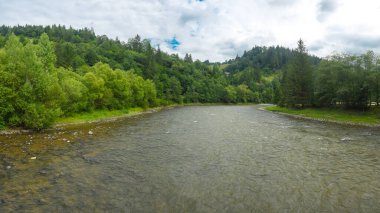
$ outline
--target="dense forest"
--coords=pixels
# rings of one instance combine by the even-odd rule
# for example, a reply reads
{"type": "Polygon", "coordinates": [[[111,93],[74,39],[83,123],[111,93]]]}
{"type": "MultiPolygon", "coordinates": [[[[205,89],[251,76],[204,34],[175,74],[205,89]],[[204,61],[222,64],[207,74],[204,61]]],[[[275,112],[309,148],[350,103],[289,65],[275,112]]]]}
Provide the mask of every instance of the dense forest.
{"type": "MultiPolygon", "coordinates": [[[[254,92],[256,99],[253,99],[254,102],[267,103],[278,103],[282,101],[281,92],[281,85],[282,71],[293,59],[297,51],[291,49],[277,46],[265,47],[259,47],[257,46],[246,52],[240,57],[238,55],[235,59],[224,62],[224,71],[229,74],[229,81],[231,85],[241,87],[247,86],[250,90],[254,92]]],[[[318,65],[321,59],[315,56],[306,55],[308,62],[309,63],[314,66],[318,65]]],[[[242,100],[238,100],[240,103],[242,100]]]]}
{"type": "Polygon", "coordinates": [[[212,63],[193,60],[190,53],[182,58],[175,54],[171,55],[161,51],[159,47],[152,47],[150,41],[137,35],[126,42],[98,35],[91,29],[85,28],[79,30],[62,26],[28,26],[0,26],[0,126],[19,127],[39,129],[49,126],[59,117],[69,116],[73,114],[101,109],[127,109],[133,107],[151,107],[179,103],[276,103],[290,107],[343,107],[359,109],[368,109],[372,102],[379,104],[380,88],[380,78],[379,57],[370,51],[360,56],[350,55],[336,55],[323,59],[308,54],[305,46],[301,39],[296,50],[280,47],[255,47],[234,59],[221,63],[212,63]]]}
{"type": "Polygon", "coordinates": [[[380,84],[380,58],[373,51],[369,51],[361,55],[337,54],[328,57],[323,60],[316,66],[312,66],[309,60],[306,48],[302,40],[299,40],[294,59],[284,68],[283,75],[281,79],[282,95],[279,104],[290,107],[306,107],[310,106],[317,107],[340,107],[348,109],[367,110],[374,105],[379,106],[380,84]]]}

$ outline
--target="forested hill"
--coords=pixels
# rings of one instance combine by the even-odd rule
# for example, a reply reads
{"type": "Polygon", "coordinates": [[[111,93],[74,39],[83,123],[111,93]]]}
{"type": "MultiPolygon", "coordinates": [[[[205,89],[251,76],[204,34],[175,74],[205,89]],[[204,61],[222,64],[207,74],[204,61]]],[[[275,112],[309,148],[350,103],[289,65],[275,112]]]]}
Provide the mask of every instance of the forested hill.
{"type": "MultiPolygon", "coordinates": [[[[289,49],[284,47],[276,46],[265,47],[255,46],[250,51],[245,51],[241,57],[238,56],[234,59],[229,60],[223,63],[229,65],[225,69],[225,71],[232,74],[238,72],[243,71],[248,68],[252,67],[256,69],[261,69],[263,73],[267,75],[271,74],[275,71],[280,69],[287,65],[294,56],[295,55],[294,50],[289,49]]],[[[311,64],[316,65],[322,60],[315,56],[309,56],[309,60],[311,64]]]]}
{"type": "Polygon", "coordinates": [[[30,43],[37,44],[39,38],[43,33],[47,34],[50,40],[54,42],[54,53],[56,56],[55,67],[61,67],[70,69],[76,73],[83,74],[83,68],[87,66],[92,66],[99,62],[107,64],[113,69],[118,69],[126,71],[133,71],[134,74],[141,76],[145,79],[151,79],[155,84],[157,92],[158,104],[185,102],[222,102],[224,98],[222,94],[225,88],[228,84],[228,80],[221,70],[217,67],[212,67],[199,61],[193,61],[190,54],[184,60],[174,54],[170,55],[157,49],[152,47],[149,40],[145,39],[141,39],[138,35],[125,42],[117,39],[111,39],[104,35],[100,36],[95,35],[94,31],[88,28],[80,29],[67,28],[64,26],[20,26],[10,27],[4,26],[0,27],[0,47],[4,47],[10,35],[15,34],[23,45],[30,43]]]}
{"type": "Polygon", "coordinates": [[[260,76],[268,76],[267,69],[279,69],[288,62],[292,56],[292,50],[280,47],[256,47],[246,53],[240,58],[229,61],[227,68],[222,70],[219,63],[211,64],[192,60],[191,54],[187,54],[183,60],[176,55],[170,55],[152,47],[149,40],[140,38],[138,35],[125,42],[117,39],[111,39],[104,35],[99,36],[90,28],[76,29],[58,25],[48,26],[0,26],[0,48],[4,46],[9,35],[13,34],[19,37],[20,42],[25,45],[29,42],[38,43],[38,39],[43,33],[47,34],[50,40],[54,42],[54,52],[56,56],[55,67],[61,67],[71,69],[76,73],[82,73],[85,66],[92,66],[99,62],[107,64],[113,69],[129,70],[145,79],[151,79],[155,84],[157,92],[158,104],[189,102],[226,102],[230,103],[243,102],[272,102],[277,99],[275,95],[277,86],[273,89],[272,78],[265,79],[260,76]],[[237,71],[247,71],[236,75],[226,75],[237,67],[237,71]],[[272,53],[279,62],[273,65],[271,55],[272,53]]]}
{"type": "MultiPolygon", "coordinates": [[[[98,36],[91,28],[75,29],[57,25],[49,26],[28,26],[0,26],[0,126],[17,126],[39,129],[50,125],[56,118],[99,109],[121,109],[133,107],[149,107],[177,103],[209,102],[213,103],[222,102],[230,103],[247,102],[270,102],[274,100],[275,94],[279,87],[272,88],[271,82],[260,78],[250,78],[249,82],[237,81],[222,70],[219,64],[204,63],[197,60],[193,61],[191,54],[187,54],[183,59],[174,54],[170,55],[158,49],[152,47],[149,40],[137,36],[126,41],[111,39],[104,35],[98,36]]],[[[255,73],[261,76],[261,70],[257,69],[255,73]]]]}
{"type": "Polygon", "coordinates": [[[380,57],[371,51],[361,55],[336,55],[322,60],[308,54],[305,46],[300,39],[298,49],[292,50],[281,47],[255,47],[241,56],[223,63],[213,63],[193,61],[191,54],[187,54],[183,59],[175,54],[171,55],[152,47],[149,40],[137,36],[126,41],[96,35],[92,28],[76,29],[53,25],[53,26],[0,26],[0,128],[6,126],[40,129],[50,125],[58,118],[95,110],[122,110],[134,107],[150,107],[178,103],[275,103],[290,107],[342,107],[366,110],[374,103],[380,106],[380,57]]]}

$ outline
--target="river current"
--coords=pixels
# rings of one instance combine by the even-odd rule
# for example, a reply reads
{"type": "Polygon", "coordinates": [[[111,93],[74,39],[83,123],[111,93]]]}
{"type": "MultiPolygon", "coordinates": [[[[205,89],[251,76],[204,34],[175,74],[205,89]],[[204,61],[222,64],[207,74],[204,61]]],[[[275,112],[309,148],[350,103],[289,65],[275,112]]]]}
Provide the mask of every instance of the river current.
{"type": "Polygon", "coordinates": [[[197,106],[179,107],[107,123],[97,123],[75,126],[42,132],[0,136],[0,212],[222,212],[380,212],[380,129],[355,127],[296,119],[260,110],[260,106],[197,106]]]}

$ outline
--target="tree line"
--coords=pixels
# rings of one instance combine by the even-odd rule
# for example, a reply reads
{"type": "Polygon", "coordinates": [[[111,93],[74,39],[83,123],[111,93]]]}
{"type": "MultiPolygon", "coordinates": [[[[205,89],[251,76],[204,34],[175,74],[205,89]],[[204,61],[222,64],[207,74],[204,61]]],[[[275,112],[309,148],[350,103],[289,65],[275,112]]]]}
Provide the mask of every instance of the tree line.
{"type": "Polygon", "coordinates": [[[46,34],[42,34],[38,40],[27,42],[24,46],[16,35],[9,36],[5,45],[0,51],[0,124],[15,127],[19,126],[29,128],[40,129],[51,125],[58,116],[68,116],[72,114],[99,109],[121,109],[131,107],[147,107],[156,105],[156,89],[154,83],[150,80],[145,80],[131,70],[127,72],[119,69],[113,69],[107,64],[100,62],[92,66],[84,66],[74,72],[71,68],[55,67],[56,59],[53,42],[51,42],[46,34]]]}
{"type": "MultiPolygon", "coordinates": [[[[253,98],[246,100],[262,103],[279,103],[282,98],[281,96],[281,80],[284,69],[294,58],[298,51],[287,48],[278,46],[263,47],[255,46],[250,51],[245,51],[241,57],[238,56],[234,59],[224,62],[225,67],[224,71],[229,74],[230,84],[236,87],[240,87],[241,88],[245,86],[251,91],[249,96],[253,98]]],[[[306,55],[307,59],[309,63],[314,66],[318,64],[321,60],[320,58],[310,55],[306,55]]],[[[242,98],[238,98],[238,102],[242,102],[242,98]]]]}
{"type": "Polygon", "coordinates": [[[194,61],[189,53],[184,59],[175,54],[170,55],[157,48],[152,47],[148,39],[141,39],[138,35],[125,42],[115,39],[110,39],[106,36],[96,36],[92,29],[87,28],[78,30],[61,26],[28,26],[0,26],[0,126],[19,127],[39,129],[49,126],[59,117],[69,116],[75,113],[87,112],[100,109],[121,109],[133,107],[148,107],[164,105],[175,103],[209,103],[226,102],[230,103],[259,101],[255,94],[244,85],[230,85],[231,79],[221,68],[221,64],[204,63],[198,60],[194,61]]]}
{"type": "Polygon", "coordinates": [[[139,35],[124,42],[117,39],[111,39],[104,35],[96,36],[93,30],[87,28],[78,30],[59,25],[47,26],[16,26],[12,27],[4,26],[0,26],[0,48],[3,47],[8,39],[9,35],[13,34],[17,36],[22,44],[26,45],[27,43],[36,42],[41,35],[45,33],[54,44],[54,51],[56,56],[55,67],[63,67],[77,73],[81,71],[82,67],[93,66],[99,62],[107,64],[113,69],[118,69],[128,71],[133,70],[133,73],[146,79],[152,80],[156,87],[157,99],[159,105],[164,104],[188,102],[223,102],[225,99],[225,89],[228,85],[228,81],[227,77],[218,65],[212,65],[200,62],[199,60],[193,61],[190,54],[184,60],[174,53],[170,55],[161,51],[159,47],[152,47],[149,40],[141,38],[139,35]]]}
{"type": "Polygon", "coordinates": [[[193,60],[191,54],[187,54],[182,59],[176,54],[168,54],[161,51],[159,47],[152,47],[150,41],[137,35],[125,42],[102,35],[96,35],[92,29],[74,29],[59,25],[47,26],[27,26],[0,26],[0,126],[19,127],[39,129],[49,126],[59,117],[101,109],[127,109],[131,107],[148,107],[180,103],[275,103],[289,107],[341,107],[357,109],[368,109],[371,105],[379,105],[380,91],[379,57],[371,51],[359,56],[353,55],[337,54],[324,59],[309,55],[303,41],[299,41],[297,50],[277,46],[267,47],[255,47],[234,59],[219,63],[202,62],[198,60],[193,60]]]}
{"type": "Polygon", "coordinates": [[[300,108],[307,107],[340,107],[348,109],[367,110],[374,105],[379,106],[380,90],[380,57],[371,50],[361,55],[341,54],[335,54],[324,59],[316,66],[313,66],[309,59],[305,45],[302,40],[298,40],[298,47],[295,51],[296,55],[293,59],[284,69],[281,80],[281,98],[278,103],[283,106],[300,108]]]}

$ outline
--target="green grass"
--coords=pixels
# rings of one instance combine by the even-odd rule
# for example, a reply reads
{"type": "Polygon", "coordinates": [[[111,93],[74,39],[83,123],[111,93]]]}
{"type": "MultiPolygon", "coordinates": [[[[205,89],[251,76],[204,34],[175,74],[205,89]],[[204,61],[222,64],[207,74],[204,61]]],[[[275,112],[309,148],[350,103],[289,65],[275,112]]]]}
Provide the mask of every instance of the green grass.
{"type": "Polygon", "coordinates": [[[220,67],[221,70],[223,70],[228,66],[230,65],[228,64],[222,64],[220,67]]]}
{"type": "Polygon", "coordinates": [[[144,111],[144,109],[142,108],[129,108],[131,109],[113,110],[98,110],[90,112],[86,112],[78,114],[74,114],[74,115],[68,117],[64,117],[57,119],[56,124],[68,123],[72,123],[83,122],[93,121],[110,118],[119,116],[130,115],[136,114],[136,113],[144,111]]]}
{"type": "Polygon", "coordinates": [[[305,117],[314,118],[333,121],[344,122],[358,124],[380,124],[380,114],[379,109],[372,109],[368,111],[363,112],[359,111],[351,111],[340,109],[315,108],[297,109],[291,109],[283,107],[275,106],[272,106],[264,108],[269,111],[278,112],[305,117]]]}
{"type": "Polygon", "coordinates": [[[262,78],[264,81],[271,82],[274,78],[276,75],[273,74],[268,76],[263,76],[262,78]]]}

